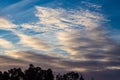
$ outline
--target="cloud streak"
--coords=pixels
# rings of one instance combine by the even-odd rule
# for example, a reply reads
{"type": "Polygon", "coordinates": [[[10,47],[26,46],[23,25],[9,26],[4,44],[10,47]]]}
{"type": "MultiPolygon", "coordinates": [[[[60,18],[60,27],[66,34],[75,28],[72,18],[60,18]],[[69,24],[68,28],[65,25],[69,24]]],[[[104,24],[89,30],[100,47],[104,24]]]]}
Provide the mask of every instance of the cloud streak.
{"type": "Polygon", "coordinates": [[[52,47],[43,41],[39,39],[35,38],[34,37],[23,34],[16,34],[19,36],[20,40],[19,44],[22,44],[23,46],[27,46],[37,50],[49,51],[48,50],[52,49],[52,47]]]}
{"type": "MultiPolygon", "coordinates": [[[[37,6],[36,8],[38,11],[36,15],[40,20],[41,21],[36,24],[39,24],[47,26],[48,28],[51,27],[53,28],[53,29],[48,30],[50,31],[54,30],[54,28],[55,27],[57,28],[57,32],[54,33],[58,36],[55,37],[59,40],[57,41],[63,46],[59,47],[59,48],[67,52],[68,52],[69,59],[80,61],[86,61],[84,62],[91,61],[92,62],[96,61],[96,63],[101,64],[105,67],[103,68],[104,70],[106,66],[104,66],[105,64],[103,63],[109,63],[111,62],[110,58],[113,58],[111,55],[110,57],[110,53],[115,53],[114,51],[112,52],[112,50],[117,49],[119,44],[116,44],[118,43],[112,41],[107,34],[107,33],[104,28],[104,22],[106,22],[106,20],[102,14],[96,12],[92,12],[88,10],[80,9],[82,10],[72,10],[58,9],[39,7],[37,6]],[[59,29],[62,29],[60,32],[59,29]]],[[[113,57],[119,59],[117,55],[113,57]]],[[[94,66],[92,67],[96,69],[96,67],[94,66]]],[[[97,68],[98,71],[101,68],[97,68]]],[[[112,66],[112,65],[113,64],[109,65],[112,66]]]]}
{"type": "Polygon", "coordinates": [[[4,18],[1,18],[0,16],[0,29],[9,29],[16,28],[16,25],[11,22],[8,20],[4,18]]]}
{"type": "Polygon", "coordinates": [[[11,49],[14,48],[14,45],[9,41],[2,38],[0,38],[0,43],[1,41],[0,46],[7,49],[11,49]]]}

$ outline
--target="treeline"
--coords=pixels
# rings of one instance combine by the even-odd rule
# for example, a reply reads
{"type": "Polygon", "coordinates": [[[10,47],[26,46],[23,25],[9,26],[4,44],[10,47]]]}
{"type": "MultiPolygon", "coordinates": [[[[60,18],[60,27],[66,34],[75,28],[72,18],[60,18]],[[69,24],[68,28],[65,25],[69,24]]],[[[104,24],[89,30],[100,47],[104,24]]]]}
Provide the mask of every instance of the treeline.
{"type": "Polygon", "coordinates": [[[5,72],[0,71],[0,80],[84,80],[83,76],[78,74],[79,73],[74,72],[70,72],[65,74],[59,74],[55,75],[57,76],[53,75],[53,71],[50,69],[44,70],[39,67],[34,67],[34,65],[32,64],[30,64],[28,69],[27,69],[23,71],[22,72],[21,68],[14,68],[7,71],[3,71],[5,72]]]}

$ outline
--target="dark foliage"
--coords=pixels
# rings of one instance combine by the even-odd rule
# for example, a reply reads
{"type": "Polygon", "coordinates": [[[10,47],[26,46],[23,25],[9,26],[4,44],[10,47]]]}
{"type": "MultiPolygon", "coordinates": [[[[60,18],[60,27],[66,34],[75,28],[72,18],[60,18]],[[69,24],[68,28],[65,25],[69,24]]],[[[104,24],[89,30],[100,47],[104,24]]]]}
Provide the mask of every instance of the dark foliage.
{"type": "Polygon", "coordinates": [[[30,64],[28,69],[24,71],[21,70],[21,68],[14,68],[7,71],[1,72],[0,70],[0,80],[84,80],[83,76],[81,74],[81,77],[78,73],[74,72],[70,72],[65,74],[60,75],[62,74],[59,74],[55,76],[53,75],[53,71],[51,69],[45,70],[44,70],[39,67],[34,67],[34,65],[32,64],[30,64]]]}

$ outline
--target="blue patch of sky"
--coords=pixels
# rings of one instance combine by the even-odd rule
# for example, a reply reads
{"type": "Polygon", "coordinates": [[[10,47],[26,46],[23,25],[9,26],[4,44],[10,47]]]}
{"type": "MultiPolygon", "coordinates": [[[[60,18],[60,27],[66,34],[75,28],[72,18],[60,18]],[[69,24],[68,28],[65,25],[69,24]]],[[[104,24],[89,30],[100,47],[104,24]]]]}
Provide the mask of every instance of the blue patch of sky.
{"type": "Polygon", "coordinates": [[[10,31],[4,30],[0,30],[0,35],[3,35],[1,36],[0,37],[5,39],[13,43],[17,43],[19,41],[19,37],[12,32],[10,31]]]}
{"type": "Polygon", "coordinates": [[[25,34],[30,35],[35,35],[45,33],[43,32],[38,32],[31,29],[26,29],[24,32],[25,34]]]}
{"type": "Polygon", "coordinates": [[[68,55],[69,53],[65,51],[60,49],[61,48],[56,48],[51,51],[56,52],[56,54],[59,54],[68,55]]]}
{"type": "Polygon", "coordinates": [[[0,10],[1,11],[0,16],[3,16],[8,18],[12,20],[14,23],[19,24],[29,22],[31,19],[31,21],[34,20],[34,15],[33,10],[35,9],[32,8],[36,0],[35,1],[31,0],[33,1],[27,0],[23,0],[19,2],[14,4],[9,5],[4,8],[0,10]]]}
{"type": "Polygon", "coordinates": [[[10,2],[12,1],[4,1],[4,3],[9,3],[9,5],[4,5],[4,4],[0,3],[3,5],[5,6],[3,7],[5,8],[0,9],[1,13],[0,12],[0,16],[3,16],[8,18],[12,20],[13,20],[13,22],[17,24],[28,23],[33,21],[37,21],[39,19],[37,18],[36,18],[34,14],[35,10],[35,6],[38,5],[42,5],[51,1],[52,0],[22,0],[19,2],[14,3],[16,2],[12,3],[10,2]]]}
{"type": "Polygon", "coordinates": [[[7,6],[18,2],[22,0],[0,0],[0,10],[6,7],[7,6]]]}
{"type": "Polygon", "coordinates": [[[107,1],[103,1],[103,9],[102,7],[103,12],[110,21],[109,22],[109,23],[113,29],[119,29],[120,31],[120,0],[105,0],[107,1]]]}
{"type": "Polygon", "coordinates": [[[118,42],[120,41],[120,0],[102,0],[101,3],[103,7],[102,8],[102,12],[106,17],[109,21],[107,22],[108,26],[107,24],[108,28],[108,32],[109,30],[108,34],[110,38],[118,42]]]}

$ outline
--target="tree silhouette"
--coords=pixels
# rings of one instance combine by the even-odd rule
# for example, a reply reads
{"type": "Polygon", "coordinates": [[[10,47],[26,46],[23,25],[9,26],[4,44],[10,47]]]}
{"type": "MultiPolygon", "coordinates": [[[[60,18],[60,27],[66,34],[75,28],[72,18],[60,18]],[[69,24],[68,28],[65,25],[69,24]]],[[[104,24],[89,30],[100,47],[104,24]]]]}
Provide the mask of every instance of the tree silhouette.
{"type": "MultiPolygon", "coordinates": [[[[60,72],[58,75],[54,76],[53,73],[52,69],[50,68],[46,70],[44,70],[40,67],[36,67],[32,64],[30,64],[28,68],[29,69],[27,69],[23,71],[22,70],[21,68],[14,68],[7,71],[4,71],[3,74],[1,70],[0,73],[0,80],[84,80],[83,76],[81,74],[81,78],[78,73],[74,72],[69,72],[64,74],[60,74],[60,72]]],[[[92,80],[94,80],[93,78],[92,80]]]]}
{"type": "Polygon", "coordinates": [[[83,76],[81,74],[80,80],[84,80],[83,76]]]}

